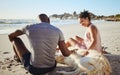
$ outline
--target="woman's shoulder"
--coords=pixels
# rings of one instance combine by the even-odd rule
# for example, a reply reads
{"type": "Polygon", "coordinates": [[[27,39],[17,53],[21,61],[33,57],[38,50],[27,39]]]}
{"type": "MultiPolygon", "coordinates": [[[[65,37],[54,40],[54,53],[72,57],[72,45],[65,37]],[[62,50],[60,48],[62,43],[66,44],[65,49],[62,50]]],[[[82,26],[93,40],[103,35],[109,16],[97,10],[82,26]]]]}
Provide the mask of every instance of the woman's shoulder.
{"type": "Polygon", "coordinates": [[[91,24],[88,29],[88,31],[95,32],[99,31],[98,30],[97,27],[93,24],[91,24]]]}
{"type": "Polygon", "coordinates": [[[92,24],[88,27],[91,29],[97,29],[97,27],[93,24],[92,24]]]}

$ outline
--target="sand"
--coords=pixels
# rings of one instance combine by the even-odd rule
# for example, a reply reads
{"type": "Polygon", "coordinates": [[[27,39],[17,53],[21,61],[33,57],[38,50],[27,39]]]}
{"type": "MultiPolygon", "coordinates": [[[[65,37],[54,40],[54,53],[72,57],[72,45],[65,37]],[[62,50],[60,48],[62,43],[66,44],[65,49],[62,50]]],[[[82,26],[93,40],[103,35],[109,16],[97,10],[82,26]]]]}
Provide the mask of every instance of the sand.
{"type": "MultiPolygon", "coordinates": [[[[113,69],[113,73],[110,75],[120,75],[120,71],[119,73],[120,67],[119,69],[120,62],[120,58],[119,60],[120,56],[120,22],[110,22],[103,21],[99,22],[94,22],[100,31],[101,35],[102,46],[104,47],[106,51],[110,53],[111,54],[107,54],[106,56],[109,60],[113,69]]],[[[9,41],[7,36],[9,35],[7,34],[0,34],[0,75],[32,75],[30,74],[25,70],[24,69],[22,65],[13,60],[14,53],[12,47],[11,43],[9,41]]],[[[83,37],[84,37],[85,28],[81,26],[78,24],[70,24],[72,25],[67,25],[57,26],[63,31],[64,37],[65,35],[65,40],[66,40],[71,37],[74,37],[76,35],[83,37]]],[[[28,48],[29,48],[29,44],[28,40],[24,34],[23,36],[21,36],[22,39],[27,47],[28,48]]],[[[49,74],[52,75],[59,75],[57,74],[49,74]]]]}

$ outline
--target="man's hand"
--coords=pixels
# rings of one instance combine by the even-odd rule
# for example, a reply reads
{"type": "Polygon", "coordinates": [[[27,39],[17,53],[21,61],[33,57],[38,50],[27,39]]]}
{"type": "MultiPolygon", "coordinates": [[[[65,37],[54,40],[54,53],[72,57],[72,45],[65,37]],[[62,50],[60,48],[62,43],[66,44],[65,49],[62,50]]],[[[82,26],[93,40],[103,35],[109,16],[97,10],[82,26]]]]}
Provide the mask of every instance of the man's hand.
{"type": "Polygon", "coordinates": [[[21,30],[16,30],[16,31],[8,35],[9,39],[11,42],[18,36],[24,34],[21,30]]]}
{"type": "Polygon", "coordinates": [[[12,41],[16,38],[10,35],[8,35],[10,41],[12,42],[12,41]]]}

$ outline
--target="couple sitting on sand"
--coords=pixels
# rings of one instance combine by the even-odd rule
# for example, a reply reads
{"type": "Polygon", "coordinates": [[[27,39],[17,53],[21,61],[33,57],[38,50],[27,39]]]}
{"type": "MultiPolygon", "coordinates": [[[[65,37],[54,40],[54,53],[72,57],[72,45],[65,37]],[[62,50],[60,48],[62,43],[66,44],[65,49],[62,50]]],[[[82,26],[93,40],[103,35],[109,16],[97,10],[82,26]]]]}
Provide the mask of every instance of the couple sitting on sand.
{"type": "Polygon", "coordinates": [[[47,15],[45,14],[41,14],[40,13],[39,18],[41,22],[41,23],[36,24],[28,25],[27,26],[8,35],[10,40],[13,45],[13,48],[16,55],[20,60],[23,64],[26,70],[28,70],[31,74],[38,75],[44,74],[49,72],[55,69],[56,65],[55,57],[56,47],[58,46],[64,56],[69,56],[73,51],[68,50],[68,47],[72,46],[76,46],[78,48],[82,48],[86,49],[86,54],[87,52],[87,50],[92,49],[96,50],[101,53],[103,53],[101,46],[101,43],[100,34],[96,26],[91,23],[90,15],[88,11],[84,11],[80,13],[79,20],[81,25],[87,28],[87,30],[85,34],[85,38],[83,39],[78,36],[75,37],[75,39],[71,38],[65,44],[65,40],[62,31],[58,28],[50,24],[50,21],[47,15]],[[25,34],[26,34],[30,42],[31,48],[29,49],[27,49],[22,41],[18,36],[19,36],[25,34]]]}

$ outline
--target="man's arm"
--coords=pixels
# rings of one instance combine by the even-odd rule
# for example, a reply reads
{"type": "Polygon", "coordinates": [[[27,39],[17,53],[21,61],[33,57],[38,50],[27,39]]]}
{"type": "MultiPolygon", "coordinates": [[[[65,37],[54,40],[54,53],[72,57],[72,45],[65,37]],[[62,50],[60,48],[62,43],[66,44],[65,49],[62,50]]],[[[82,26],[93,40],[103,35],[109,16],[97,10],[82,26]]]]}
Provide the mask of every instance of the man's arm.
{"type": "Polygon", "coordinates": [[[58,44],[59,48],[64,56],[69,56],[72,52],[68,50],[68,47],[67,49],[66,45],[64,41],[59,41],[59,42],[58,44]]]}
{"type": "Polygon", "coordinates": [[[14,39],[15,37],[25,34],[20,30],[16,30],[16,31],[8,35],[10,41],[12,42],[14,39]]]}

